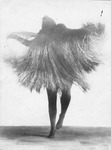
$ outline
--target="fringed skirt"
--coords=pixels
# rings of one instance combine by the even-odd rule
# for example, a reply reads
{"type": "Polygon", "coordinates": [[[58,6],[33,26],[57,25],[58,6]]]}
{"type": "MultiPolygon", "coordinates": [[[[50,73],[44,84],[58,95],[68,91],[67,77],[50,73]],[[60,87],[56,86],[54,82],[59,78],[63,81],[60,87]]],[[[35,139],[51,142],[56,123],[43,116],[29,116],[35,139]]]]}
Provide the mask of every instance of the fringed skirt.
{"type": "Polygon", "coordinates": [[[86,32],[83,37],[81,35],[77,35],[77,38],[72,36],[66,40],[52,40],[46,37],[45,38],[38,35],[32,41],[26,52],[23,56],[19,57],[12,57],[8,59],[8,62],[12,64],[12,66],[15,70],[15,71],[19,78],[19,81],[23,86],[28,87],[31,91],[35,89],[38,93],[42,87],[53,90],[58,90],[62,91],[65,90],[69,91],[73,83],[76,84],[76,83],[81,86],[84,91],[88,89],[89,87],[86,81],[85,80],[85,72],[89,73],[90,71],[95,69],[95,68],[100,62],[99,58],[98,60],[98,56],[94,51],[93,46],[98,39],[101,34],[101,27],[93,25],[94,24],[87,24],[89,25],[83,26],[82,30],[86,32]]]}

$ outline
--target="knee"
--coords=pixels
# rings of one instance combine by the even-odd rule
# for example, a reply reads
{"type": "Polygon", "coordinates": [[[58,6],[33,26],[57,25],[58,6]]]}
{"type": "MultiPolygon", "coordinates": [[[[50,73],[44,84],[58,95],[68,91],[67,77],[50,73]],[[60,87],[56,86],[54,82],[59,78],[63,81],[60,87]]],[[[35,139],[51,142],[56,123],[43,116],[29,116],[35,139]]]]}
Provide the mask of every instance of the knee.
{"type": "Polygon", "coordinates": [[[65,103],[69,103],[71,99],[71,95],[69,91],[62,91],[61,101],[65,103]]]}
{"type": "Polygon", "coordinates": [[[64,97],[68,98],[69,97],[70,99],[71,95],[71,94],[69,90],[66,91],[65,89],[63,92],[62,90],[62,97],[64,97]]]}

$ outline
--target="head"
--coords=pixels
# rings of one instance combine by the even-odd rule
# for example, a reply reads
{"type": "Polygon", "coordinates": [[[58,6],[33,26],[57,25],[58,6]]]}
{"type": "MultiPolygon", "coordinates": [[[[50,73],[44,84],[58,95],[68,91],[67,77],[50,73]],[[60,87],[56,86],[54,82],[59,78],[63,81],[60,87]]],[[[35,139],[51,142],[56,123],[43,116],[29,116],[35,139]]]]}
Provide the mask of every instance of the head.
{"type": "Polygon", "coordinates": [[[52,28],[56,25],[55,21],[47,16],[44,16],[42,20],[42,28],[52,28]]]}

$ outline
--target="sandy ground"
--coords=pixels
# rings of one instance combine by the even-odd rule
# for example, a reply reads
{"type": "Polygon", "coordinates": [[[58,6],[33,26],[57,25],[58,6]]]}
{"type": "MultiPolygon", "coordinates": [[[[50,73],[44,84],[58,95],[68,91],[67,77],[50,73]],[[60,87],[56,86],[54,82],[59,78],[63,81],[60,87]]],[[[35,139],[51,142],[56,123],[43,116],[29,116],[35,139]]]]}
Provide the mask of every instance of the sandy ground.
{"type": "Polygon", "coordinates": [[[12,127],[5,126],[6,127],[1,126],[3,127],[0,127],[0,150],[57,150],[55,149],[60,150],[111,150],[111,128],[89,128],[83,127],[85,128],[75,127],[64,127],[58,131],[57,132],[54,139],[48,139],[47,136],[49,131],[49,127],[30,127],[22,126],[16,127],[18,126],[12,127]]]}

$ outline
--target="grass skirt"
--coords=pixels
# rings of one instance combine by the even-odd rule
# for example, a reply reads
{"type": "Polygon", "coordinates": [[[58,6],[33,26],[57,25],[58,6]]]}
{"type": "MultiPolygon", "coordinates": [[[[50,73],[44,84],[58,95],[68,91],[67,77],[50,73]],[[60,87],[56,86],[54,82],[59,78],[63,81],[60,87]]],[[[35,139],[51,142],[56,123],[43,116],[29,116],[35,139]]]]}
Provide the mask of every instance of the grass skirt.
{"type": "Polygon", "coordinates": [[[99,58],[98,60],[98,56],[94,51],[94,45],[98,41],[100,41],[100,37],[103,33],[104,29],[104,26],[100,24],[95,25],[93,24],[86,24],[88,25],[84,25],[81,29],[74,30],[70,30],[69,28],[68,32],[60,33],[64,36],[56,35],[56,33],[51,34],[45,33],[40,31],[35,38],[35,34],[29,34],[30,39],[32,36],[33,40],[29,41],[26,39],[28,36],[24,39],[19,36],[23,33],[19,33],[11,34],[11,36],[19,41],[24,44],[27,43],[28,48],[26,52],[23,56],[17,57],[11,57],[7,59],[8,63],[10,63],[15,70],[15,71],[19,78],[19,82],[24,86],[29,88],[31,91],[34,89],[39,92],[42,87],[49,88],[47,89],[55,90],[59,89],[61,91],[65,90],[69,91],[73,83],[76,83],[81,86],[84,91],[88,89],[89,87],[86,81],[85,80],[85,72],[89,73],[90,71],[95,69],[95,68],[100,62],[99,58]]]}

